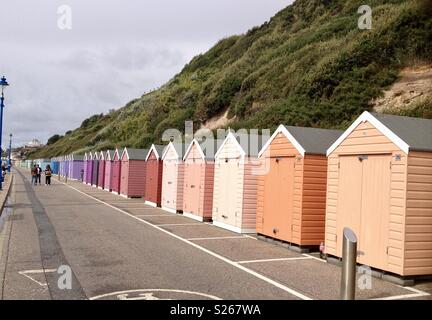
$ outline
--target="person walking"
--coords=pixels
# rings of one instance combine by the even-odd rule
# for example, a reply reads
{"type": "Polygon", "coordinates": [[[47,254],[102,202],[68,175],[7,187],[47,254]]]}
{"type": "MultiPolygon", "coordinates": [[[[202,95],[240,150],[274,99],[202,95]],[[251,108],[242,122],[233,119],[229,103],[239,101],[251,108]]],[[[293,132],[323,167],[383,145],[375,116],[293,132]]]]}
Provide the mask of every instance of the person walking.
{"type": "Polygon", "coordinates": [[[36,185],[36,165],[34,165],[31,169],[31,173],[32,179],[31,183],[32,185],[36,185]]]}
{"type": "Polygon", "coordinates": [[[36,180],[35,184],[39,183],[40,186],[41,184],[41,179],[42,169],[37,163],[36,168],[36,180]]]}
{"type": "Polygon", "coordinates": [[[4,178],[7,172],[7,169],[5,163],[4,164],[3,162],[1,167],[3,180],[1,181],[4,181],[4,178]]]}
{"type": "Polygon", "coordinates": [[[45,171],[45,184],[48,186],[52,185],[51,184],[51,179],[52,171],[50,165],[47,165],[45,171]]]}

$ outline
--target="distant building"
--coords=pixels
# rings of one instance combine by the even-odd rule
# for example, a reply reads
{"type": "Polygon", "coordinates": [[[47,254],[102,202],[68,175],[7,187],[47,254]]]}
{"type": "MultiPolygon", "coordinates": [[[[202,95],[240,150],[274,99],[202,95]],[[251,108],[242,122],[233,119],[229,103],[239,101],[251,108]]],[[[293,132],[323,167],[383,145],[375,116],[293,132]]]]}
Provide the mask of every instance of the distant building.
{"type": "Polygon", "coordinates": [[[13,151],[11,154],[11,159],[14,160],[22,160],[23,158],[20,152],[13,151]]]}
{"type": "Polygon", "coordinates": [[[25,143],[25,148],[39,148],[43,145],[41,143],[38,139],[34,139],[32,140],[26,144],[25,143]]]}

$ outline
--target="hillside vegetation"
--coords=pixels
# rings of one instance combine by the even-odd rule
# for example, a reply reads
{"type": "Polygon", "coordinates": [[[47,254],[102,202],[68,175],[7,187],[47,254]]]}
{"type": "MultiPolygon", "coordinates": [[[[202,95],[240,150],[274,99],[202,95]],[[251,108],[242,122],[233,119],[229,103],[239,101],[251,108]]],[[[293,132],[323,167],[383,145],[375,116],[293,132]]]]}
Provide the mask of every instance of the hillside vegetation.
{"type": "MultiPolygon", "coordinates": [[[[194,120],[197,129],[210,118],[227,113],[232,128],[274,128],[281,123],[292,125],[328,128],[344,128],[363,111],[373,109],[372,102],[380,97],[384,91],[397,81],[400,70],[415,63],[432,61],[432,0],[405,0],[367,1],[373,11],[373,24],[371,30],[358,30],[357,23],[360,16],[356,11],[364,1],[298,0],[261,26],[249,30],[246,34],[233,36],[219,41],[212,49],[189,62],[179,74],[161,88],[132,101],[124,107],[106,115],[96,115],[84,121],[80,127],[35,153],[32,157],[48,157],[74,152],[112,148],[116,146],[145,147],[154,142],[159,142],[165,129],[170,128],[184,129],[184,120],[194,120]]],[[[430,111],[430,103],[420,107],[430,111]]],[[[413,109],[414,115],[419,116],[418,109],[413,109]]]]}

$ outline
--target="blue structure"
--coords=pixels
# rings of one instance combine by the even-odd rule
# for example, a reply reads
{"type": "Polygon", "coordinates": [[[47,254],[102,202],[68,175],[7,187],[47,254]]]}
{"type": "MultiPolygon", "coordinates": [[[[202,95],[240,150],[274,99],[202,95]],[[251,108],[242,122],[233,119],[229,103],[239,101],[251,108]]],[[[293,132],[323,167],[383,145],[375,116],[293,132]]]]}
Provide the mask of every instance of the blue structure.
{"type": "Polygon", "coordinates": [[[9,149],[8,156],[8,172],[11,172],[11,165],[12,167],[11,157],[12,141],[12,136],[13,136],[11,132],[10,137],[9,149]]]}
{"type": "Polygon", "coordinates": [[[66,175],[66,160],[64,156],[60,156],[62,157],[59,157],[59,175],[63,177],[67,176],[66,175]]]}
{"type": "Polygon", "coordinates": [[[57,157],[51,159],[51,165],[52,173],[54,174],[58,174],[59,172],[59,162],[57,157]]]}
{"type": "Polygon", "coordinates": [[[51,165],[51,160],[49,159],[40,159],[38,162],[39,166],[43,169],[41,170],[45,170],[47,166],[47,165],[51,165]]]}
{"type": "MultiPolygon", "coordinates": [[[[9,85],[5,77],[3,76],[0,80],[1,91],[0,104],[0,158],[1,160],[2,146],[2,134],[3,119],[4,99],[4,88],[8,86],[10,86],[9,85]]],[[[2,190],[3,179],[3,175],[1,175],[0,178],[0,190],[2,190]]]]}

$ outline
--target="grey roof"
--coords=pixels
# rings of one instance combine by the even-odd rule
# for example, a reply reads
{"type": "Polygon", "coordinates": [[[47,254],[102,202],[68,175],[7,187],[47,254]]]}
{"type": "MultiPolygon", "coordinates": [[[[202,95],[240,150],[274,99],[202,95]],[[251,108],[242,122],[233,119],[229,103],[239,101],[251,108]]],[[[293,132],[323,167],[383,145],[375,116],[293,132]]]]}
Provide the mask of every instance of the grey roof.
{"type": "MultiPolygon", "coordinates": [[[[109,158],[112,160],[114,157],[115,150],[108,150],[104,153],[107,154],[109,154],[109,158]]],[[[106,158],[107,160],[107,157],[106,158]]]]}
{"type": "Polygon", "coordinates": [[[76,161],[80,161],[84,160],[84,155],[72,154],[73,160],[76,161]]]}
{"type": "Polygon", "coordinates": [[[218,139],[206,139],[200,142],[199,143],[199,144],[205,156],[206,161],[207,160],[214,160],[215,156],[215,155],[222,144],[224,140],[218,139]]]}
{"type": "MultiPolygon", "coordinates": [[[[172,144],[174,148],[178,155],[178,159],[183,159],[183,157],[186,151],[186,147],[185,144],[181,143],[175,143],[173,142],[172,144]]],[[[166,151],[165,149],[164,152],[166,151]]]]}
{"type": "Polygon", "coordinates": [[[271,137],[267,136],[254,134],[234,134],[236,138],[236,139],[240,145],[247,156],[253,157],[257,157],[260,151],[269,139],[271,137]]]}
{"type": "Polygon", "coordinates": [[[410,150],[419,151],[425,151],[429,152],[432,151],[432,120],[428,119],[408,117],[375,113],[370,113],[379,121],[395,134],[407,144],[410,146],[410,150]]]}
{"type": "Polygon", "coordinates": [[[332,144],[344,133],[340,130],[332,130],[315,128],[305,127],[284,126],[289,132],[292,135],[308,154],[313,154],[326,155],[327,151],[332,144]]]}
{"type": "Polygon", "coordinates": [[[145,160],[149,150],[147,149],[140,149],[126,148],[128,156],[129,156],[129,160],[145,160]]]}
{"type": "Polygon", "coordinates": [[[160,158],[162,158],[163,153],[166,147],[167,146],[162,145],[158,145],[154,144],[154,146],[160,158]]]}

